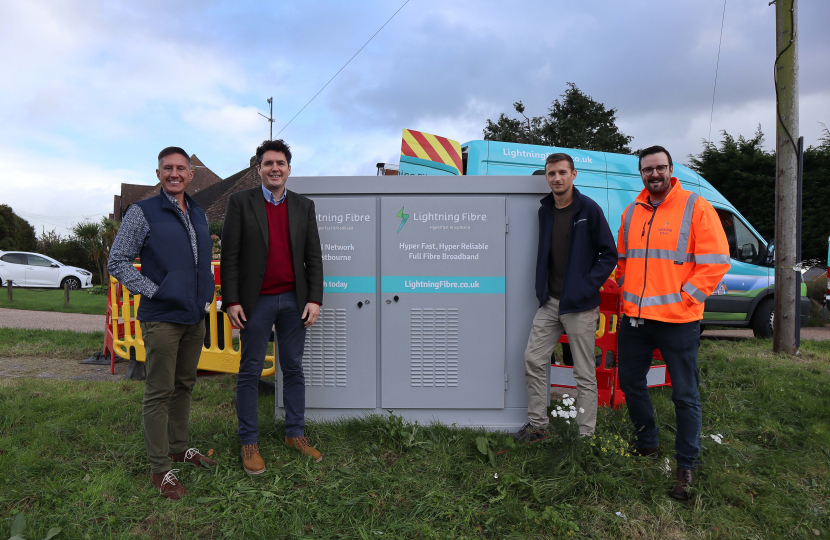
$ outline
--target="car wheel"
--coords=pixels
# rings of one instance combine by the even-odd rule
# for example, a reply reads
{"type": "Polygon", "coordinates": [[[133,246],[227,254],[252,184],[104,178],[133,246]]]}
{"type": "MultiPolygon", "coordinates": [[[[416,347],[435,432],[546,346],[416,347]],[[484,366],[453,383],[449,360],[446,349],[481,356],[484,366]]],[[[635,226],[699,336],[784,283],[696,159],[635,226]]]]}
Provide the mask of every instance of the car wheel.
{"type": "Polygon", "coordinates": [[[61,285],[63,286],[67,284],[70,290],[77,290],[81,289],[81,282],[77,277],[69,277],[65,278],[61,285]]]}
{"type": "Polygon", "coordinates": [[[755,311],[752,317],[751,324],[755,338],[764,339],[773,337],[774,301],[773,297],[768,297],[760,302],[755,311]]]}

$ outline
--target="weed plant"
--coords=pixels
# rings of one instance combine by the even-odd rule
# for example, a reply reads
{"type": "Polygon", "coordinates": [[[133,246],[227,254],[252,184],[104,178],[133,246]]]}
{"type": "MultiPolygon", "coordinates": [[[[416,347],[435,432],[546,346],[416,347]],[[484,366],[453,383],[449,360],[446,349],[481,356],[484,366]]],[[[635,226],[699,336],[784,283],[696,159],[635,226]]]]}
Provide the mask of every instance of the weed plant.
{"type": "Polygon", "coordinates": [[[60,527],[60,538],[360,538],[364,539],[415,538],[637,538],[813,538],[830,535],[830,391],[830,343],[803,342],[800,359],[773,356],[770,341],[735,342],[704,340],[700,352],[701,392],[703,403],[703,451],[691,502],[682,504],[666,496],[672,481],[665,468],[665,457],[673,458],[674,418],[670,387],[652,390],[664,456],[657,460],[627,456],[625,450],[632,430],[625,409],[599,409],[596,438],[579,439],[574,424],[554,418],[551,437],[540,444],[516,445],[506,434],[410,423],[394,413],[307,425],[307,436],[325,455],[319,465],[283,446],[284,424],[273,419],[274,397],[259,399],[260,447],[269,470],[256,478],[245,475],[240,464],[233,396],[234,376],[201,378],[193,393],[191,444],[219,460],[212,470],[182,466],[179,476],[190,493],[179,502],[164,500],[150,484],[141,430],[142,382],[91,382],[0,379],[0,537],[10,531],[19,514],[25,514],[27,538],[43,538],[60,527]],[[720,433],[721,444],[710,438],[720,433]]]}

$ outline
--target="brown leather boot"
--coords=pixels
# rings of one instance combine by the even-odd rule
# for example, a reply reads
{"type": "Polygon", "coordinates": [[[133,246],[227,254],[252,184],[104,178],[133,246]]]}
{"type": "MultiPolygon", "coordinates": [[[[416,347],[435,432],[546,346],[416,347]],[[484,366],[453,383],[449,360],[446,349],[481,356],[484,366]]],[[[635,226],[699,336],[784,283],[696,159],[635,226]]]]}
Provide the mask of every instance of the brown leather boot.
{"type": "Polygon", "coordinates": [[[692,471],[687,469],[678,468],[675,480],[675,484],[669,494],[673,498],[682,501],[689,501],[689,496],[688,489],[692,486],[692,471]]]}
{"type": "Polygon", "coordinates": [[[168,471],[160,473],[153,473],[151,476],[151,480],[153,485],[160,490],[161,495],[172,500],[178,500],[188,493],[185,488],[179,481],[175,475],[178,469],[173,469],[168,471]]]}
{"type": "Polygon", "coordinates": [[[211,467],[216,465],[216,461],[201,454],[197,448],[190,448],[183,452],[168,455],[175,462],[189,463],[198,466],[202,465],[206,467],[211,467]]]}
{"type": "Polygon", "coordinates": [[[321,453],[311,446],[307,438],[303,436],[304,437],[286,437],[285,441],[288,447],[295,449],[304,454],[309,456],[316,462],[320,462],[323,457],[321,453]]]}
{"type": "Polygon", "coordinates": [[[254,475],[262,474],[267,470],[258,448],[258,443],[253,443],[255,444],[243,445],[242,444],[241,449],[243,469],[249,474],[254,475]]]}

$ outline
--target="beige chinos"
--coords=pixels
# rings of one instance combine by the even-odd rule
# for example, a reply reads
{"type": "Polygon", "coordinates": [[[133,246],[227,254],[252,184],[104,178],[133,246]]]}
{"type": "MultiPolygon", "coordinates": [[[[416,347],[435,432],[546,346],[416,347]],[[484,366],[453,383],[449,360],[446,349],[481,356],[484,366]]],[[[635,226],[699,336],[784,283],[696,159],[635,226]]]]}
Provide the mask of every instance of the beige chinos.
{"type": "Polygon", "coordinates": [[[599,307],[586,311],[559,315],[559,300],[551,297],[545,304],[538,309],[534,319],[524,355],[529,404],[528,405],[528,418],[531,425],[535,428],[545,427],[549,422],[546,401],[549,383],[546,374],[553,350],[563,332],[567,333],[573,357],[574,368],[573,373],[577,386],[576,411],[584,410],[584,413],[578,413],[576,419],[581,437],[593,434],[595,429],[598,400],[594,353],[599,307]]]}

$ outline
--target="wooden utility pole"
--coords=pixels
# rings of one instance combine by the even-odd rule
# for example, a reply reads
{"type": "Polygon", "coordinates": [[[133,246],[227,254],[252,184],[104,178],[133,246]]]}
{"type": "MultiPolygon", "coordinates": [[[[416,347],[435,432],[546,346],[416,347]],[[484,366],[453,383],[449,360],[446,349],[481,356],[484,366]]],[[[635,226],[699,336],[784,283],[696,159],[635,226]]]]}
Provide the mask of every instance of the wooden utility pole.
{"type": "Polygon", "coordinates": [[[798,160],[797,141],[799,134],[797,12],[797,0],[776,0],[776,61],[774,67],[777,124],[776,137],[775,275],[774,340],[772,350],[792,355],[796,354],[795,325],[800,309],[800,294],[796,296],[796,264],[796,232],[797,178],[798,160]]]}

